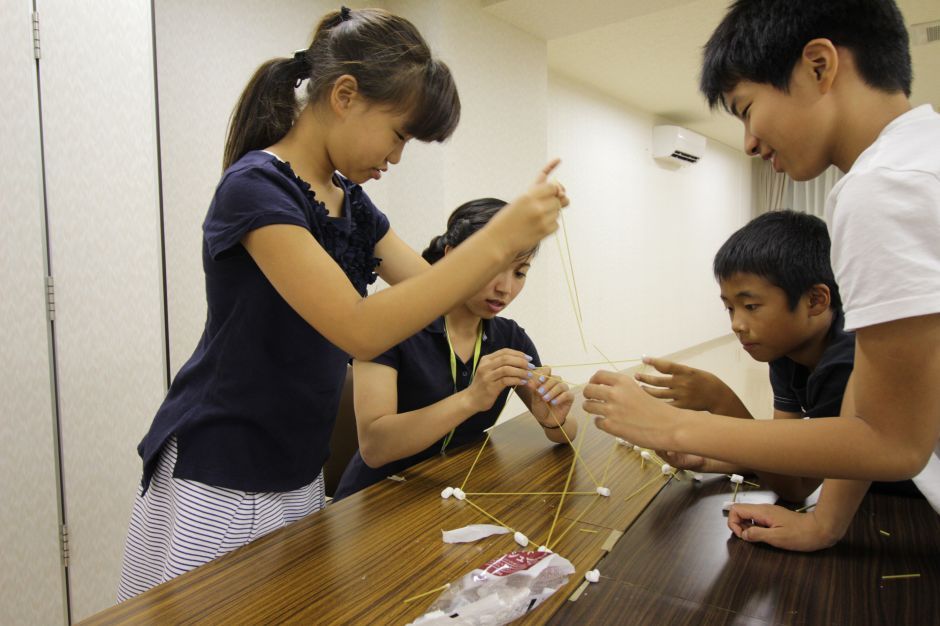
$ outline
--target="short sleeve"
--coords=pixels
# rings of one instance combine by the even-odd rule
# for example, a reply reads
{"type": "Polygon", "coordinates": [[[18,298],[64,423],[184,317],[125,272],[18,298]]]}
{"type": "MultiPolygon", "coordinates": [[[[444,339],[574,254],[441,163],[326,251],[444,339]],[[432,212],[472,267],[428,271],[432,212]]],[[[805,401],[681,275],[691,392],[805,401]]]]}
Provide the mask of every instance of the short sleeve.
{"type": "Polygon", "coordinates": [[[374,358],[372,362],[390,367],[396,370],[400,370],[401,356],[401,345],[397,345],[374,358]]]}
{"type": "Polygon", "coordinates": [[[368,216],[368,222],[369,222],[374,244],[381,240],[387,233],[390,227],[390,223],[387,217],[382,211],[378,209],[365,192],[360,189],[360,197],[361,205],[368,216]]]}
{"type": "Polygon", "coordinates": [[[832,265],[844,304],[846,331],[904,318],[940,312],[940,246],[937,242],[940,235],[940,181],[934,174],[918,171],[902,171],[880,168],[846,180],[835,201],[832,216],[832,265]]]}
{"type": "Polygon", "coordinates": [[[770,363],[769,371],[770,373],[770,381],[773,393],[773,405],[775,410],[792,413],[802,413],[802,407],[791,387],[792,373],[792,365],[783,359],[778,359],[770,363]]]}
{"type": "Polygon", "coordinates": [[[229,171],[218,186],[203,227],[204,234],[209,253],[213,259],[238,244],[247,233],[258,228],[272,224],[290,224],[310,228],[303,206],[304,200],[301,190],[274,168],[258,165],[229,171]]]}
{"type": "Polygon", "coordinates": [[[542,364],[536,347],[531,339],[521,327],[519,327],[518,331],[520,335],[521,343],[519,350],[532,357],[532,363],[537,367],[541,367],[542,364]]]}

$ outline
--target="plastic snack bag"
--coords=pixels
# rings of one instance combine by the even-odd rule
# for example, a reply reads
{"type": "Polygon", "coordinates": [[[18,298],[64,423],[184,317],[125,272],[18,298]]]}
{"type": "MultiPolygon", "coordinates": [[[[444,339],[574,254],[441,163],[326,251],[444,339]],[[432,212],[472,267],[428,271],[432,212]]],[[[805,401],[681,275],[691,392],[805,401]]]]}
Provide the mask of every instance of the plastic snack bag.
{"type": "Polygon", "coordinates": [[[499,557],[468,573],[442,593],[423,616],[411,623],[415,626],[472,625],[494,626],[508,623],[523,616],[535,608],[566,583],[575,570],[568,560],[552,552],[532,551],[515,551],[499,557]]]}

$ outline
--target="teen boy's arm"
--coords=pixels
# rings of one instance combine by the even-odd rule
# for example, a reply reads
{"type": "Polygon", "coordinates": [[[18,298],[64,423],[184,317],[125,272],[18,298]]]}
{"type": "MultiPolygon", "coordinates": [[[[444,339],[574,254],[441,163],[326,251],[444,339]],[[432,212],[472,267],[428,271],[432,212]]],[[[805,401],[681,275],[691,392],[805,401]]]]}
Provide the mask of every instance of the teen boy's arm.
{"type": "Polygon", "coordinates": [[[869,481],[859,481],[830,479],[825,481],[815,510],[805,513],[800,513],[775,505],[734,505],[729,512],[728,525],[736,536],[749,542],[764,542],[779,548],[798,551],[814,551],[832,546],[843,537],[870,485],[869,481]]]}
{"type": "MultiPolygon", "coordinates": [[[[764,542],[779,548],[800,551],[814,551],[832,546],[843,537],[871,483],[867,481],[835,480],[825,480],[815,510],[805,513],[800,513],[774,505],[734,505],[729,513],[728,524],[736,536],[750,542],[764,542]]],[[[853,415],[856,411],[850,382],[846,390],[841,410],[842,414],[853,415]]]]}
{"type": "Polygon", "coordinates": [[[806,476],[892,481],[912,478],[928,463],[940,433],[940,314],[930,314],[861,328],[856,331],[856,356],[852,392],[856,410],[842,417],[810,420],[745,420],[697,413],[668,406],[645,394],[630,377],[610,372],[597,372],[584,389],[584,411],[600,417],[596,421],[598,428],[647,448],[684,451],[740,464],[765,471],[806,476]]]}

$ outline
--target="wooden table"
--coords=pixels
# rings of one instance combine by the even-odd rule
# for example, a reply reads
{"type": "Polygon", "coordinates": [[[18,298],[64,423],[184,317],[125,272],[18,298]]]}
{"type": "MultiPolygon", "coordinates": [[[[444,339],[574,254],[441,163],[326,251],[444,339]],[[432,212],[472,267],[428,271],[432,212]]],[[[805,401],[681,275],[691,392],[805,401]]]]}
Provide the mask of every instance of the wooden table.
{"type": "MultiPolygon", "coordinates": [[[[470,473],[481,446],[466,447],[408,469],[403,482],[387,480],[128,601],[93,616],[86,623],[269,623],[278,622],[382,624],[407,623],[424,614],[438,593],[405,603],[409,598],[451,582],[500,555],[519,549],[511,534],[491,537],[472,544],[443,544],[441,530],[492,522],[475,505],[532,540],[529,550],[547,542],[561,495],[513,496],[473,495],[482,492],[563,492],[575,454],[572,446],[551,444],[531,417],[521,416],[496,427],[470,473]],[[439,496],[445,486],[461,486],[468,475],[466,502],[439,496]]],[[[578,586],[618,535],[637,517],[668,479],[638,455],[595,428],[589,417],[578,414],[580,458],[571,475],[570,492],[587,492],[591,495],[569,495],[563,504],[549,545],[578,568],[567,584],[528,616],[522,623],[544,623],[578,586]],[[594,492],[599,481],[612,489],[611,497],[601,497],[594,492]]]]}
{"type": "MultiPolygon", "coordinates": [[[[728,478],[711,476],[702,483],[669,482],[599,566],[603,583],[589,586],[576,602],[567,602],[551,619],[550,624],[868,624],[915,625],[940,624],[940,518],[923,499],[867,494],[845,538],[833,548],[815,553],[789,553],[761,544],[748,544],[731,535],[721,510],[730,493],[728,478]],[[882,580],[883,575],[920,574],[919,578],[882,580]]],[[[770,494],[751,491],[742,496],[748,500],[770,494]]]]}
{"type": "MultiPolygon", "coordinates": [[[[572,474],[570,492],[593,492],[597,482],[611,488],[612,496],[579,495],[566,498],[552,532],[551,547],[573,563],[577,572],[566,585],[518,624],[597,624],[740,623],[926,624],[940,620],[940,519],[924,501],[868,495],[846,539],[833,549],[813,554],[793,554],[731,538],[720,507],[731,491],[727,478],[668,480],[630,449],[616,444],[581,414],[580,457],[572,474]],[[582,589],[584,572],[596,566],[602,571],[601,582],[582,589]],[[881,574],[920,573],[921,578],[881,581],[881,574]]],[[[122,604],[95,615],[86,623],[305,623],[404,624],[423,614],[438,592],[408,602],[404,601],[453,581],[491,559],[518,548],[509,533],[470,544],[443,544],[440,531],[477,523],[493,523],[471,503],[538,543],[546,542],[561,496],[488,496],[475,493],[562,491],[575,455],[571,447],[550,445],[532,420],[522,416],[496,428],[464,487],[469,501],[442,500],[440,490],[463,483],[481,447],[475,446],[424,462],[405,473],[405,482],[385,481],[122,604]]]]}

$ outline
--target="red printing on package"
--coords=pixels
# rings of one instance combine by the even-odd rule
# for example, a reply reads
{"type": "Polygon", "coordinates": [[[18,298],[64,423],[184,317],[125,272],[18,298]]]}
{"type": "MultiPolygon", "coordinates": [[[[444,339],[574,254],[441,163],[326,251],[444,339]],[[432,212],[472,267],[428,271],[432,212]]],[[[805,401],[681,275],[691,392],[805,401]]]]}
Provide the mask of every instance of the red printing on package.
{"type": "Polygon", "coordinates": [[[528,569],[550,554],[549,552],[531,551],[517,551],[502,556],[487,563],[483,567],[484,571],[495,576],[505,576],[528,569]]]}

